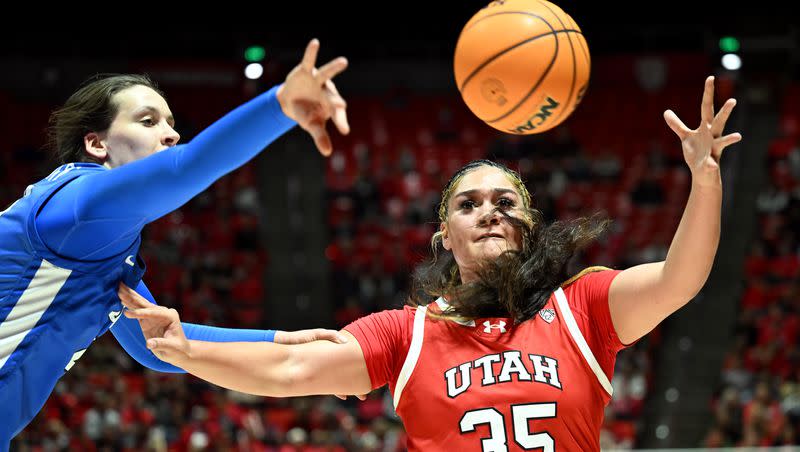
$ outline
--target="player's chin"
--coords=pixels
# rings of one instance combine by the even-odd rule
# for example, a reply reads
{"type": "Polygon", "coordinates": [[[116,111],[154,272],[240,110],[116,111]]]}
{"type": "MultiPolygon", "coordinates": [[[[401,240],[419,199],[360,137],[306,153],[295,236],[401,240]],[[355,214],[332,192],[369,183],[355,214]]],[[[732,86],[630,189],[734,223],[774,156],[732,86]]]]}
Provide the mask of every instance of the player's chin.
{"type": "Polygon", "coordinates": [[[510,249],[506,241],[500,242],[496,243],[486,244],[479,250],[478,255],[480,259],[485,260],[491,260],[495,259],[502,254],[510,249]]]}

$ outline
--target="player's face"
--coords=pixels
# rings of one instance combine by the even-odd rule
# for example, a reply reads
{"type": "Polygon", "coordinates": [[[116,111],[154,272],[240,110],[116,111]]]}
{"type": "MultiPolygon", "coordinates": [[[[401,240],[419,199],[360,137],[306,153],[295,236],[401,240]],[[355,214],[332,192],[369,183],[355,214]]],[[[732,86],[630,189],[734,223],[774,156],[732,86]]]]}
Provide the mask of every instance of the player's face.
{"type": "Polygon", "coordinates": [[[502,210],[512,216],[518,216],[523,201],[517,190],[505,172],[497,168],[489,166],[482,166],[464,175],[454,190],[448,205],[449,213],[447,221],[442,227],[444,232],[443,243],[445,249],[452,251],[464,282],[474,278],[474,272],[480,262],[494,258],[508,250],[519,250],[521,246],[521,234],[497,209],[502,210]]]}
{"type": "Polygon", "coordinates": [[[101,140],[105,146],[108,156],[105,165],[113,168],[143,158],[177,144],[180,136],[174,129],[174,120],[171,112],[164,98],[151,88],[142,85],[138,85],[118,92],[111,101],[117,104],[117,114],[109,128],[105,133],[101,134],[101,140]]]}

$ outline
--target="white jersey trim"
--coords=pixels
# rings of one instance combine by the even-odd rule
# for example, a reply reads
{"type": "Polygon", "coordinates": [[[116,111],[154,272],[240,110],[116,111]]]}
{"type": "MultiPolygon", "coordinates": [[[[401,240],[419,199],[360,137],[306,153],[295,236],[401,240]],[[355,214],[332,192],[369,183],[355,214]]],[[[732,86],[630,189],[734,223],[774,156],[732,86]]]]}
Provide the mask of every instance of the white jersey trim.
{"type": "Polygon", "coordinates": [[[28,334],[36,325],[47,310],[70,275],[72,270],[60,268],[43,259],[34,276],[5,319],[0,324],[0,370],[28,334]]]}
{"type": "Polygon", "coordinates": [[[397,409],[403,390],[407,383],[418,361],[420,355],[423,342],[425,321],[426,316],[427,306],[420,306],[416,309],[412,332],[412,338],[407,355],[398,378],[394,393],[393,400],[395,409],[397,409]]]}
{"type": "Polygon", "coordinates": [[[574,341],[580,350],[584,358],[609,396],[613,396],[613,388],[607,376],[598,363],[580,330],[571,311],[565,294],[562,288],[558,288],[554,293],[560,310],[568,330],[574,341]]]}
{"type": "MultiPolygon", "coordinates": [[[[435,301],[443,313],[448,309],[449,309],[449,305],[444,298],[440,297],[435,301]]],[[[464,321],[456,319],[451,318],[450,320],[454,322],[463,326],[474,327],[476,326],[475,321],[473,320],[464,321]]]]}

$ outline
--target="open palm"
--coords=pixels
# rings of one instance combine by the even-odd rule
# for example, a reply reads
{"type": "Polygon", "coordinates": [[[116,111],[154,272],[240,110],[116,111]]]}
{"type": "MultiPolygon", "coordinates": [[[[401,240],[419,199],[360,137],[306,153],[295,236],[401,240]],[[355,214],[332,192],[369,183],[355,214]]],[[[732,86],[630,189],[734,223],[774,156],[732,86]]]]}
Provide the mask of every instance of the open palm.
{"type": "Polygon", "coordinates": [[[727,121],[736,103],[736,99],[728,99],[720,110],[715,116],[713,103],[714,95],[714,76],[706,78],[704,92],[701,105],[701,124],[694,130],[688,128],[671,109],[664,112],[664,118],[668,125],[681,140],[684,158],[696,182],[702,185],[711,185],[720,183],[719,164],[723,150],[728,146],[741,140],[741,134],[733,133],[722,136],[727,121]]]}

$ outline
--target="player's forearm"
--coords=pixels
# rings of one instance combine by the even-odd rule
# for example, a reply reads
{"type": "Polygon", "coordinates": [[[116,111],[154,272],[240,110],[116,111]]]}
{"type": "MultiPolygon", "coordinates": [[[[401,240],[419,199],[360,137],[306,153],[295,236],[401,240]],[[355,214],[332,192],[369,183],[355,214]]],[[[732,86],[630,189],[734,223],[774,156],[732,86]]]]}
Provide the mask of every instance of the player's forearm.
{"type": "Polygon", "coordinates": [[[682,300],[689,301],[698,293],[705,283],[710,273],[718,246],[720,234],[722,191],[722,186],[705,187],[693,184],[684,212],[672,242],[664,265],[662,278],[663,288],[682,300]]]}
{"type": "Polygon", "coordinates": [[[226,328],[182,322],[182,326],[187,338],[200,341],[217,342],[258,342],[262,341],[269,342],[273,342],[276,334],[275,330],[242,329],[236,328],[226,328]]]}
{"type": "Polygon", "coordinates": [[[293,368],[291,346],[262,342],[233,342],[221,343],[189,340],[190,347],[188,352],[172,360],[173,364],[200,378],[220,386],[237,391],[258,395],[277,397],[297,395],[292,390],[297,371],[293,368]]]}
{"type": "Polygon", "coordinates": [[[190,373],[220,386],[252,394],[277,397],[329,394],[364,394],[372,389],[371,382],[360,346],[352,337],[346,344],[339,344],[324,340],[292,345],[247,342],[235,343],[216,343],[190,340],[188,349],[180,353],[178,358],[171,358],[170,362],[190,373]],[[330,373],[330,369],[336,369],[336,375],[330,373]]]}
{"type": "Polygon", "coordinates": [[[189,143],[173,147],[108,171],[100,171],[82,176],[67,185],[56,193],[37,218],[37,227],[48,246],[60,254],[75,259],[101,260],[117,255],[134,243],[145,225],[178,208],[204,190],[216,180],[247,162],[297,123],[284,115],[275,96],[275,90],[271,90],[232,111],[202,132],[189,143]]]}

